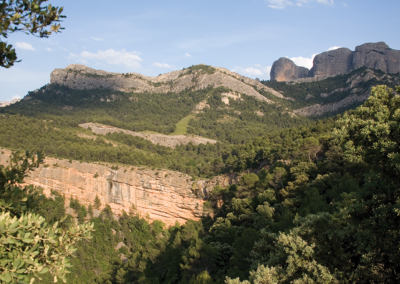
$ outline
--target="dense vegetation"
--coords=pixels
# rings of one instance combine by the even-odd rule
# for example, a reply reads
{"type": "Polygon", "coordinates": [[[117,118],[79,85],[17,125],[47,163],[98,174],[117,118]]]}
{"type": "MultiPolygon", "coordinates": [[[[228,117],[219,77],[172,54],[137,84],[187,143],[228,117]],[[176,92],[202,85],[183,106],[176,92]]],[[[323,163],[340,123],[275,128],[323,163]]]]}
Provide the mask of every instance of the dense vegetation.
{"type": "MultiPolygon", "coordinates": [[[[134,211],[124,214],[118,221],[114,219],[108,206],[96,217],[91,218],[94,208],[85,209],[77,200],[72,200],[69,206],[75,209],[78,217],[86,215],[96,224],[93,242],[81,242],[73,262],[73,272],[68,279],[69,283],[221,283],[238,283],[246,278],[245,283],[399,283],[399,251],[400,193],[398,183],[400,156],[399,150],[400,120],[400,97],[394,95],[383,86],[373,90],[373,94],[366,103],[351,114],[345,114],[334,127],[327,125],[333,132],[321,138],[309,137],[303,147],[297,147],[289,140],[280,141],[281,147],[289,152],[290,163],[278,161],[254,173],[243,174],[239,183],[225,187],[215,186],[204,209],[213,214],[198,222],[189,221],[183,226],[178,225],[168,228],[156,221],[151,224],[135,215],[134,211]]],[[[59,218],[63,213],[56,208],[64,208],[64,198],[54,193],[54,200],[43,201],[44,215],[50,220],[59,218]]],[[[248,151],[248,160],[257,161],[260,151],[248,151]]],[[[322,123],[311,127],[325,127],[322,123]]],[[[259,140],[251,145],[261,145],[259,140]]],[[[51,283],[44,279],[39,283],[51,283]]],[[[301,133],[293,129],[288,132],[301,133]]]]}
{"type": "Polygon", "coordinates": [[[189,115],[193,114],[194,118],[190,120],[187,132],[191,134],[201,135],[210,138],[216,138],[222,142],[239,143],[243,141],[248,141],[267,132],[276,130],[282,127],[289,127],[303,124],[310,120],[299,117],[293,118],[281,108],[258,101],[251,97],[245,96],[239,103],[232,100],[231,105],[227,106],[221,100],[221,93],[230,91],[222,87],[214,89],[210,88],[194,91],[189,89],[179,93],[158,94],[154,93],[128,93],[115,91],[108,89],[99,89],[81,90],[71,89],[65,86],[49,85],[30,93],[28,97],[16,104],[0,109],[0,113],[17,114],[35,118],[54,121],[55,125],[78,127],[78,123],[95,122],[134,131],[154,131],[166,134],[172,134],[175,130],[178,122],[189,115]],[[198,103],[206,100],[209,107],[204,108],[204,112],[196,115],[192,113],[198,103]],[[255,115],[255,111],[263,112],[264,116],[255,115]]]}
{"type": "Polygon", "coordinates": [[[63,125],[52,120],[46,120],[30,118],[24,116],[8,115],[0,116],[0,146],[14,150],[23,149],[28,149],[32,151],[40,151],[44,154],[56,157],[91,162],[106,162],[119,163],[127,165],[145,166],[171,169],[187,173],[194,176],[210,177],[223,172],[240,171],[252,166],[267,158],[272,161],[276,159],[287,159],[297,151],[311,143],[310,137],[320,137],[326,135],[328,129],[325,125],[332,125],[333,120],[328,120],[310,123],[308,127],[291,128],[280,131],[274,131],[241,145],[231,145],[226,143],[191,145],[193,144],[179,146],[174,149],[154,144],[141,138],[122,133],[110,133],[105,136],[100,135],[95,136],[88,130],[63,125]],[[93,139],[79,137],[78,134],[92,135],[93,139]],[[286,146],[282,145],[282,141],[286,141],[286,146]],[[257,153],[254,160],[252,154],[257,153]]]}

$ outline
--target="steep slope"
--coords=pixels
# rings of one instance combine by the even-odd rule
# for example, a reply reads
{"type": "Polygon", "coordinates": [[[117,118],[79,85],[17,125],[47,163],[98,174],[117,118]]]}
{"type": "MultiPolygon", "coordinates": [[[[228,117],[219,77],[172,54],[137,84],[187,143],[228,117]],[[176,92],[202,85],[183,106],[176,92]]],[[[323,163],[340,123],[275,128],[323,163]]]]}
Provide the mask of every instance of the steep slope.
{"type": "Polygon", "coordinates": [[[175,71],[154,77],[145,76],[138,73],[113,73],[100,70],[95,70],[84,65],[72,64],[63,69],[57,69],[52,72],[50,78],[50,83],[55,84],[64,85],[74,89],[89,89],[106,88],[126,92],[141,93],[145,92],[154,93],[166,93],[170,92],[177,93],[181,92],[187,89],[200,90],[209,87],[215,88],[220,87],[225,87],[235,92],[247,95],[252,96],[261,101],[272,102],[258,92],[255,88],[258,88],[275,96],[280,98],[284,98],[280,93],[263,85],[259,82],[255,80],[247,78],[223,68],[217,68],[203,64],[190,67],[180,71],[175,71]]]}
{"type": "Polygon", "coordinates": [[[317,78],[305,78],[290,82],[264,81],[265,85],[278,90],[288,98],[292,98],[294,100],[287,100],[285,104],[288,108],[292,109],[295,114],[308,117],[320,117],[331,116],[359,106],[370,96],[371,88],[377,85],[384,84],[392,88],[400,84],[400,79],[398,75],[394,74],[388,74],[379,70],[374,70],[362,68],[346,74],[316,79],[317,78]]]}

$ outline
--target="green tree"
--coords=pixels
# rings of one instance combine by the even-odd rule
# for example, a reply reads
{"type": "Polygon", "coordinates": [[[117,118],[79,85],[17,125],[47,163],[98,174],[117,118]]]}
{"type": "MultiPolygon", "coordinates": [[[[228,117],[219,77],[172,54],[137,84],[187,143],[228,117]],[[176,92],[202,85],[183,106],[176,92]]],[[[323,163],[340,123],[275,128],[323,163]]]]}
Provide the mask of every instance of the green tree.
{"type": "Polygon", "coordinates": [[[97,197],[97,193],[94,201],[94,208],[98,210],[99,210],[101,206],[101,202],[98,196],[97,197]]]}
{"type": "MultiPolygon", "coordinates": [[[[18,153],[13,154],[10,164],[5,167],[0,164],[0,278],[3,283],[32,283],[35,277],[41,279],[41,275],[48,272],[54,276],[54,283],[59,278],[64,281],[70,265],[68,257],[74,253],[77,242],[82,239],[91,239],[90,233],[93,229],[93,224],[85,224],[79,225],[75,222],[69,225],[67,229],[61,229],[58,221],[52,225],[48,224],[43,217],[36,213],[38,202],[41,198],[40,192],[32,186],[21,186],[23,179],[29,171],[38,166],[43,158],[39,155],[35,156],[27,151],[25,155],[18,153]]],[[[66,218],[59,220],[63,222],[66,218]]]]}
{"type": "MultiPolygon", "coordinates": [[[[347,161],[365,168],[363,184],[358,193],[357,203],[350,208],[349,213],[352,218],[352,225],[358,230],[354,236],[358,244],[357,249],[360,253],[360,258],[355,277],[378,283],[391,282],[400,282],[400,277],[398,271],[400,271],[399,255],[400,247],[400,230],[398,225],[400,221],[400,189],[398,185],[400,170],[400,97],[393,90],[383,85],[372,88],[371,95],[365,103],[351,114],[345,114],[334,131],[338,141],[343,145],[344,154],[347,161]]],[[[400,92],[399,85],[396,92],[400,92]]]]}
{"type": "MultiPolygon", "coordinates": [[[[63,7],[54,7],[50,5],[41,7],[41,5],[49,0],[3,0],[0,4],[0,36],[6,38],[7,38],[9,33],[20,31],[43,38],[47,38],[52,32],[56,33],[63,29],[59,23],[61,18],[66,18],[62,15],[63,7]]],[[[7,68],[13,66],[15,62],[18,62],[16,53],[12,46],[0,40],[0,66],[7,68]]]]}

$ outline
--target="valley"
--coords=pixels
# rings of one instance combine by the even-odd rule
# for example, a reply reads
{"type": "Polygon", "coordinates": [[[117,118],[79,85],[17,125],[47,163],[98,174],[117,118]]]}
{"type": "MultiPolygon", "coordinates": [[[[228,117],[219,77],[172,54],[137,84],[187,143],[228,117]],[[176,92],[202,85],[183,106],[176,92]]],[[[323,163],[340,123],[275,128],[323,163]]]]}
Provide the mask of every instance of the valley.
{"type": "MultiPolygon", "coordinates": [[[[0,156],[1,208],[31,208],[52,225],[60,220],[61,232],[76,222],[80,226],[93,223],[92,238],[75,243],[76,249],[67,283],[162,283],[203,284],[220,283],[237,284],[246,279],[256,282],[254,277],[272,280],[264,283],[305,283],[307,278],[313,283],[390,283],[399,269],[398,254],[392,250],[399,245],[399,189],[397,183],[399,172],[399,138],[400,78],[393,64],[398,52],[381,43],[358,46],[355,51],[329,51],[316,56],[311,70],[299,69],[286,59],[279,59],[271,72],[271,81],[254,80],[223,68],[200,64],[152,77],[134,73],[114,73],[75,64],[51,72],[49,84],[29,93],[21,100],[0,108],[0,156]],[[36,164],[31,154],[37,152],[46,156],[36,164]],[[339,58],[340,63],[326,60],[327,56],[339,58]],[[370,55],[376,48],[384,48],[382,53],[370,55]],[[383,58],[394,59],[381,65],[383,58]],[[384,238],[387,242],[375,242],[384,238]]],[[[51,274],[45,273],[39,283],[52,283],[51,274]]]]}

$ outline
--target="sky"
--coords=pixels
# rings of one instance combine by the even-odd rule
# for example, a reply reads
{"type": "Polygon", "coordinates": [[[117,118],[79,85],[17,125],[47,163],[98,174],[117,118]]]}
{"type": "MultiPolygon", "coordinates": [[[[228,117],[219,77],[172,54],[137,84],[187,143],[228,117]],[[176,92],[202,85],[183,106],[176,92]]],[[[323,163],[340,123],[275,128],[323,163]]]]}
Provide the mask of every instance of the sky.
{"type": "Polygon", "coordinates": [[[8,69],[0,68],[0,102],[24,97],[28,93],[49,83],[51,73],[54,69],[66,67],[70,64],[83,64],[95,69],[124,73],[135,72],[150,76],[155,76],[201,63],[226,68],[248,77],[268,80],[272,63],[282,57],[288,57],[300,66],[311,68],[313,56],[328,50],[340,47],[346,47],[352,50],[363,43],[384,41],[393,49],[400,49],[400,38],[397,32],[400,22],[400,0],[211,0],[114,0],[48,0],[48,4],[65,7],[63,14],[67,16],[61,24],[65,29],[61,33],[53,34],[48,38],[39,38],[21,33],[10,33],[7,39],[0,38],[16,48],[17,55],[21,62],[8,69]]]}

